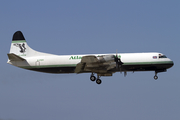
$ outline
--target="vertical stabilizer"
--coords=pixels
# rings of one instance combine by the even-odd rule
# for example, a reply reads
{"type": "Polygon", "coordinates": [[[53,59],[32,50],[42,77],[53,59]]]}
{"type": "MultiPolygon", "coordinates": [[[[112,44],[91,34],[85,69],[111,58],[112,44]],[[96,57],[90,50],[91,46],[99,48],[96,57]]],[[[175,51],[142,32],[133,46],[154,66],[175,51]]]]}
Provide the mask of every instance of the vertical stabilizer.
{"type": "Polygon", "coordinates": [[[26,56],[27,48],[27,44],[23,35],[21,31],[18,31],[14,33],[12,40],[10,51],[10,53],[13,53],[20,56],[26,56]]]}
{"type": "Polygon", "coordinates": [[[12,53],[23,58],[34,56],[42,54],[41,53],[34,50],[29,47],[21,31],[18,31],[14,33],[12,40],[10,51],[10,53],[12,53]]]}

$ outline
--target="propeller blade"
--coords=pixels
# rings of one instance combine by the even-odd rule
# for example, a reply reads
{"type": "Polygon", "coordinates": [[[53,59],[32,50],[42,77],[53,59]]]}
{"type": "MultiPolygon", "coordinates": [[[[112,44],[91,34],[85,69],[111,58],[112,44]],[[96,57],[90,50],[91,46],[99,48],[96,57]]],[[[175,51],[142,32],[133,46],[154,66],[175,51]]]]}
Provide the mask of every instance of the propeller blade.
{"type": "Polygon", "coordinates": [[[125,78],[127,74],[127,73],[125,70],[124,75],[125,78]]]}
{"type": "Polygon", "coordinates": [[[121,68],[121,66],[123,63],[123,61],[122,63],[120,58],[118,58],[118,54],[116,49],[116,55],[114,57],[114,61],[116,62],[116,66],[117,70],[119,68],[121,68]]]}

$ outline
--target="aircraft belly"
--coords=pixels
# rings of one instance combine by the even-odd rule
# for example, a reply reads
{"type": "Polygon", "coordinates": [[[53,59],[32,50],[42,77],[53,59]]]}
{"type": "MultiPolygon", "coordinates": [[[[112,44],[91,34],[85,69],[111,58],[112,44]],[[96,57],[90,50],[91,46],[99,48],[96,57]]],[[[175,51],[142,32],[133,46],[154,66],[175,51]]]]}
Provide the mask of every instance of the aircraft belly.
{"type": "Polygon", "coordinates": [[[123,71],[153,71],[162,69],[166,69],[170,68],[173,64],[169,63],[169,64],[164,63],[166,64],[148,64],[134,65],[123,65],[122,67],[123,71]]]}
{"type": "Polygon", "coordinates": [[[75,67],[47,67],[45,68],[26,68],[29,70],[38,71],[39,72],[52,73],[58,73],[56,74],[61,73],[74,73],[75,67]]]}

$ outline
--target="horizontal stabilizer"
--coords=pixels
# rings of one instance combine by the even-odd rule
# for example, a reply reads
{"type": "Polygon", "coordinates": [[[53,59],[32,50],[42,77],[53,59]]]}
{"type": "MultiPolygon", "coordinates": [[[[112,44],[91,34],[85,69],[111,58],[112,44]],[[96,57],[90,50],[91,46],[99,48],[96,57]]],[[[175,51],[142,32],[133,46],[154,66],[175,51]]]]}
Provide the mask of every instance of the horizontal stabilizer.
{"type": "Polygon", "coordinates": [[[24,61],[25,59],[13,53],[9,53],[8,55],[7,53],[9,60],[14,61],[24,61]]]}

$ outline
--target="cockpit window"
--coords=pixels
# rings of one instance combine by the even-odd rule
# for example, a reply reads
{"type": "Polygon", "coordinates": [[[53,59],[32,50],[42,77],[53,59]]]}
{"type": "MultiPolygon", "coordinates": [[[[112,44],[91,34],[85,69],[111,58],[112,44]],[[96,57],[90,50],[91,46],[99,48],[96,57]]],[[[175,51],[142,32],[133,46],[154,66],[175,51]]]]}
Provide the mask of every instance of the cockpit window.
{"type": "Polygon", "coordinates": [[[159,58],[168,58],[164,55],[159,55],[159,58]]]}

